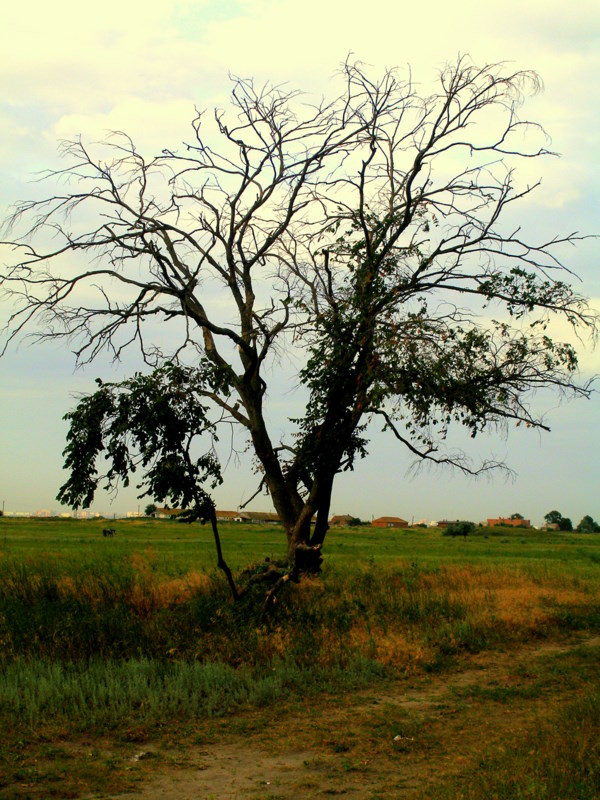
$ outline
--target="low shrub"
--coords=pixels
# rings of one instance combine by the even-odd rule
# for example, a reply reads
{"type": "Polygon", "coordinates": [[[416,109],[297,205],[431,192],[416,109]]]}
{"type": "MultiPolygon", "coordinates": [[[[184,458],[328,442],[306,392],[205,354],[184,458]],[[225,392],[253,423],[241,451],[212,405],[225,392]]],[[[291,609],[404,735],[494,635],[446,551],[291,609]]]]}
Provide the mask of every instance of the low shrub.
{"type": "Polygon", "coordinates": [[[459,536],[465,537],[468,535],[473,533],[476,527],[474,522],[466,521],[459,521],[448,525],[444,529],[442,535],[454,537],[459,536]]]}

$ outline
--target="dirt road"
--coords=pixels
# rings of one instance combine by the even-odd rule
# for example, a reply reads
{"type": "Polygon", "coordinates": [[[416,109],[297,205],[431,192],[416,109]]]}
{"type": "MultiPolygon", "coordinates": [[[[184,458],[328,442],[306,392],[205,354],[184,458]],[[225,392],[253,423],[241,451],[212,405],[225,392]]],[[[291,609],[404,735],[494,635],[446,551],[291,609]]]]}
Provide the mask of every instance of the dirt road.
{"type": "Polygon", "coordinates": [[[343,697],[321,697],[302,703],[252,712],[200,726],[195,736],[167,748],[163,741],[142,743],[130,758],[136,790],[111,797],[115,800],[265,800],[343,796],[348,799],[407,797],[465,769],[483,754],[483,748],[493,746],[499,752],[537,723],[551,694],[538,681],[540,665],[579,646],[600,647],[600,637],[558,644],[543,643],[506,653],[485,653],[471,658],[452,674],[407,677],[386,688],[343,697]]]}

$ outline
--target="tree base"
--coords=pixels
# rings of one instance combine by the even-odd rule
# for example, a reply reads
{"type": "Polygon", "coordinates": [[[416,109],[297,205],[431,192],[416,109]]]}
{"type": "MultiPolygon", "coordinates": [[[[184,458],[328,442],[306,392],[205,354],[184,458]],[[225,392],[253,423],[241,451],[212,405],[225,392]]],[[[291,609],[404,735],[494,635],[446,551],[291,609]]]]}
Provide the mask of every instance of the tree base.
{"type": "Polygon", "coordinates": [[[294,558],[294,565],[291,574],[292,580],[298,580],[301,574],[320,574],[323,560],[320,544],[312,546],[305,544],[299,544],[296,548],[294,558]]]}

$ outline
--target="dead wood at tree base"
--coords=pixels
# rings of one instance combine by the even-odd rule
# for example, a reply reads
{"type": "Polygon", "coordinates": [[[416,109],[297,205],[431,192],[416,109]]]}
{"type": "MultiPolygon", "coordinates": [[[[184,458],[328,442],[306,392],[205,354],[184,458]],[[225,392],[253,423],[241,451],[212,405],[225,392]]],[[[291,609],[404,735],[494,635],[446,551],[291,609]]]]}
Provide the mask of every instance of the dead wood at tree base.
{"type": "Polygon", "coordinates": [[[266,572],[257,573],[251,576],[248,584],[263,583],[275,584],[284,575],[281,571],[273,567],[272,567],[265,571],[266,572]]]}
{"type": "Polygon", "coordinates": [[[313,546],[304,544],[300,544],[296,546],[293,565],[291,570],[280,577],[266,594],[262,609],[262,613],[264,616],[277,601],[277,597],[285,585],[290,581],[298,583],[302,574],[318,574],[321,570],[322,559],[321,550],[321,544],[313,546]]]}
{"type": "Polygon", "coordinates": [[[323,559],[321,551],[323,545],[319,544],[315,545],[300,544],[296,546],[294,562],[294,571],[298,575],[302,573],[315,574],[320,574],[323,559]]]}

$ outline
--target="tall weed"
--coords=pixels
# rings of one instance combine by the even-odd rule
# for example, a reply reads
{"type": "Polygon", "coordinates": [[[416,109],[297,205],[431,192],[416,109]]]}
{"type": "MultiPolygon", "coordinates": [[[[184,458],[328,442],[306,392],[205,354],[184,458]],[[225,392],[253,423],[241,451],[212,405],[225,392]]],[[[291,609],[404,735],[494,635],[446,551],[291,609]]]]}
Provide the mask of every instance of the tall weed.
{"type": "Polygon", "coordinates": [[[255,585],[239,603],[232,603],[221,577],[191,572],[174,578],[155,570],[151,551],[132,558],[90,564],[86,570],[62,572],[56,562],[5,560],[0,563],[0,657],[4,662],[23,657],[63,661],[157,658],[167,660],[219,661],[234,666],[268,664],[274,659],[291,657],[299,664],[324,666],[348,662],[357,657],[374,658],[389,666],[411,669],[463,651],[476,651],[492,646],[506,646],[532,637],[600,626],[600,599],[597,591],[579,577],[555,579],[547,574],[543,582],[518,569],[466,565],[427,567],[410,560],[382,567],[349,571],[328,567],[322,579],[306,580],[288,589],[266,619],[260,614],[265,590],[255,585]]]}
{"type": "Polygon", "coordinates": [[[49,662],[38,659],[19,659],[6,666],[0,675],[0,718],[17,720],[18,724],[34,727],[46,719],[66,720],[74,730],[108,729],[130,724],[154,724],[159,720],[187,719],[220,715],[246,705],[261,706],[298,692],[302,697],[324,691],[347,691],[368,685],[384,673],[376,663],[357,658],[343,667],[339,665],[307,670],[290,659],[272,661],[268,670],[256,671],[247,666],[236,669],[221,662],[166,662],[154,659],[136,659],[121,661],[95,659],[86,664],[49,662]]]}

